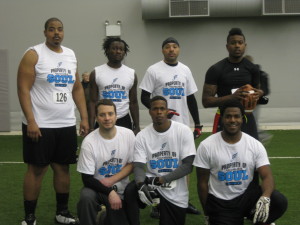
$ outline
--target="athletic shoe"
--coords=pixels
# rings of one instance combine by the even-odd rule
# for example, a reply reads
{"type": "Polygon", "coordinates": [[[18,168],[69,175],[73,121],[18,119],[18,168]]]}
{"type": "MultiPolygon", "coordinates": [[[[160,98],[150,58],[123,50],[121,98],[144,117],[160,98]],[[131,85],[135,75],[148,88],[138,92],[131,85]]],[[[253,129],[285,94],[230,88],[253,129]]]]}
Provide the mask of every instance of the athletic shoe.
{"type": "Polygon", "coordinates": [[[60,224],[80,224],[79,221],[80,220],[72,215],[71,214],[68,210],[63,210],[65,211],[62,211],[56,214],[55,219],[56,222],[60,224]]]}
{"type": "Polygon", "coordinates": [[[150,216],[151,217],[155,219],[159,219],[160,218],[160,214],[159,207],[157,206],[153,206],[151,211],[150,216]]]}
{"type": "Polygon", "coordinates": [[[26,216],[24,221],[22,221],[21,225],[36,225],[36,216],[35,218],[34,214],[30,214],[26,216]]]}
{"type": "Polygon", "coordinates": [[[106,207],[103,205],[101,205],[101,208],[97,215],[96,220],[96,224],[99,225],[104,225],[104,221],[106,217],[106,207]]]}
{"type": "Polygon", "coordinates": [[[199,210],[197,210],[197,208],[189,202],[188,205],[186,212],[186,213],[200,215],[201,214],[199,210]]]}

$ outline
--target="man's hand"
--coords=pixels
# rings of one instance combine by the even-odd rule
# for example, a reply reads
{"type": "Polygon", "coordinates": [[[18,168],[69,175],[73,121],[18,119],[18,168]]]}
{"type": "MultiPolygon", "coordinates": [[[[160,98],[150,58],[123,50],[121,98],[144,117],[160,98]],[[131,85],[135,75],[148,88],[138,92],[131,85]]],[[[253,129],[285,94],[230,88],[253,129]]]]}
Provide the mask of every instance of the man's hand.
{"type": "Polygon", "coordinates": [[[172,109],[168,109],[168,111],[167,118],[170,119],[171,119],[174,115],[179,116],[181,115],[175,111],[177,110],[172,109]]]}
{"type": "Polygon", "coordinates": [[[104,178],[100,180],[99,180],[104,186],[108,187],[112,187],[114,184],[111,178],[112,177],[107,177],[109,178],[104,178]]]}
{"type": "Polygon", "coordinates": [[[136,136],[140,131],[140,127],[137,127],[133,126],[133,131],[136,136]]]}
{"type": "Polygon", "coordinates": [[[253,220],[253,223],[256,224],[257,222],[261,222],[265,223],[267,220],[269,215],[270,199],[270,198],[263,196],[261,196],[257,202],[256,204],[256,208],[253,220]]]}
{"type": "Polygon", "coordinates": [[[42,137],[41,131],[40,130],[36,122],[35,121],[33,122],[28,122],[27,129],[27,136],[32,139],[33,142],[38,142],[39,138],[42,137]]]}
{"type": "Polygon", "coordinates": [[[199,138],[202,134],[202,131],[203,125],[199,125],[195,126],[193,134],[194,134],[194,139],[195,139],[199,138]]]}
{"type": "Polygon", "coordinates": [[[118,210],[122,208],[122,201],[117,193],[114,190],[110,192],[108,196],[108,200],[112,209],[114,210],[118,210]]]}
{"type": "Polygon", "coordinates": [[[88,120],[82,120],[80,123],[79,134],[80,136],[85,137],[89,132],[89,127],[88,120]]]}
{"type": "Polygon", "coordinates": [[[145,184],[153,186],[161,186],[162,184],[160,181],[159,177],[146,177],[145,182],[145,184]]]}
{"type": "Polygon", "coordinates": [[[140,200],[147,205],[152,205],[153,203],[152,198],[149,191],[149,187],[144,183],[139,183],[138,186],[138,192],[140,200]]]}

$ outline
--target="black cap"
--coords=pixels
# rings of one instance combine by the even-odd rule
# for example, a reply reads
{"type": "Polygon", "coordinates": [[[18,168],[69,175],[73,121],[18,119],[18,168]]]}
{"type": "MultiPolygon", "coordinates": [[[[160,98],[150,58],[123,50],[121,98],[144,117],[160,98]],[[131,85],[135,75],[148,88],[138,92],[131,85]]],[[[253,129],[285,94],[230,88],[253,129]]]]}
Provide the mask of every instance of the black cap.
{"type": "Polygon", "coordinates": [[[178,45],[179,47],[179,45],[178,41],[174,38],[172,37],[167,38],[166,40],[164,40],[162,44],[162,49],[166,44],[170,43],[174,43],[178,45]]]}

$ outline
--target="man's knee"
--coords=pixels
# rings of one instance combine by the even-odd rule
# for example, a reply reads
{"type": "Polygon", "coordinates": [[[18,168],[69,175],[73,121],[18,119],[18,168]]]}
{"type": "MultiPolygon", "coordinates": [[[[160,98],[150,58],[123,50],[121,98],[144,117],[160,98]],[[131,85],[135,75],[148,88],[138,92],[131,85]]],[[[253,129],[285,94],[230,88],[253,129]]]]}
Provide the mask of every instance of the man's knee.
{"type": "Polygon", "coordinates": [[[67,164],[61,164],[55,163],[51,163],[51,168],[52,168],[54,173],[59,175],[60,174],[65,175],[69,175],[69,165],[67,164]]]}
{"type": "Polygon", "coordinates": [[[91,189],[87,188],[82,188],[80,193],[80,197],[79,202],[87,204],[93,202],[97,201],[96,200],[96,195],[97,193],[91,189]]]}
{"type": "Polygon", "coordinates": [[[137,190],[136,186],[135,181],[131,181],[126,187],[124,191],[124,198],[127,199],[137,196],[137,190]]]}
{"type": "Polygon", "coordinates": [[[288,205],[288,201],[286,197],[281,193],[278,191],[276,190],[272,193],[271,198],[271,208],[275,210],[276,211],[276,215],[280,216],[278,217],[282,216],[287,209],[288,205]]]}
{"type": "Polygon", "coordinates": [[[48,166],[39,166],[31,164],[28,164],[28,168],[27,172],[28,174],[32,174],[33,176],[38,177],[44,176],[44,175],[46,172],[48,168],[48,166]]]}

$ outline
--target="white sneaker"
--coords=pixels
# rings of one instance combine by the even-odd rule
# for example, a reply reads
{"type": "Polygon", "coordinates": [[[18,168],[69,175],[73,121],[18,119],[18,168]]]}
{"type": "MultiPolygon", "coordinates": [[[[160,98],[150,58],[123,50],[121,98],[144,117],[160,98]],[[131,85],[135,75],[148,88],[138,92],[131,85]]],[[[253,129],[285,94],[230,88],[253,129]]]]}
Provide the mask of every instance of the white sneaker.
{"type": "Polygon", "coordinates": [[[21,225],[36,225],[36,220],[32,223],[28,223],[24,220],[25,221],[22,221],[21,225]]]}
{"type": "Polygon", "coordinates": [[[33,214],[29,214],[28,217],[27,215],[24,221],[22,221],[21,225],[36,225],[36,218],[33,214]]]}
{"type": "Polygon", "coordinates": [[[60,211],[57,215],[56,213],[55,219],[57,223],[64,224],[80,224],[79,221],[80,220],[72,215],[71,214],[68,210],[66,210],[61,212],[60,211]]]}

